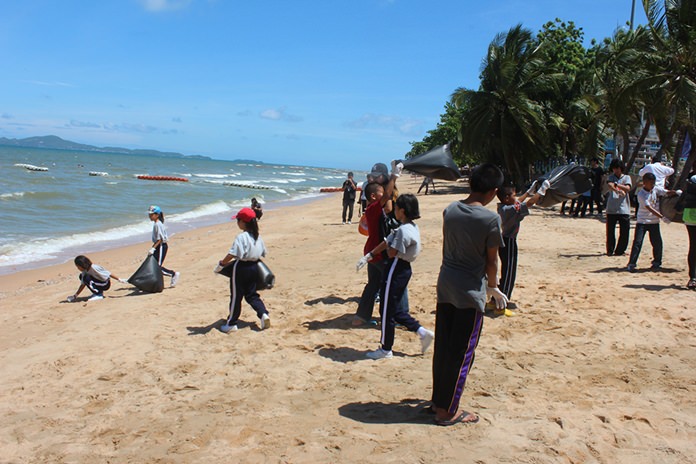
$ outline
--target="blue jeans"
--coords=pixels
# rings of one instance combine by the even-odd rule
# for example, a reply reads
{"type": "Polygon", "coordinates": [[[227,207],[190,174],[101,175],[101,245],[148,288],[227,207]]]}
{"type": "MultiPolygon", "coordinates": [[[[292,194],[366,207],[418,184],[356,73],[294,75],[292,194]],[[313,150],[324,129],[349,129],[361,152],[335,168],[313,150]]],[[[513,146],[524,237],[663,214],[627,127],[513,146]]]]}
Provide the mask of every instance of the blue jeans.
{"type": "Polygon", "coordinates": [[[635,267],[641,250],[644,238],[646,233],[649,233],[649,237],[653,250],[653,256],[652,267],[658,267],[662,265],[663,244],[660,229],[660,223],[648,224],[637,223],[635,229],[635,233],[629,262],[629,266],[635,267]]]}

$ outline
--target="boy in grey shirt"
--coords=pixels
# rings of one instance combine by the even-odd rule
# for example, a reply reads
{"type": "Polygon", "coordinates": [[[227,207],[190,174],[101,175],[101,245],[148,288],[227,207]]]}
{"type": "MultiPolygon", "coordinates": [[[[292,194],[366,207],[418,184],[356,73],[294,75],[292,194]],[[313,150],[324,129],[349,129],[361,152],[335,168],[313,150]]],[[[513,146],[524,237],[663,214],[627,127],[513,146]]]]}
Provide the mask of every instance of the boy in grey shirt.
{"type": "MultiPolygon", "coordinates": [[[[500,188],[497,194],[500,203],[496,207],[502,223],[502,233],[504,246],[498,249],[501,262],[501,277],[499,287],[510,301],[516,278],[518,248],[516,239],[520,228],[520,223],[529,213],[529,207],[535,204],[541,197],[539,193],[532,194],[531,190],[526,192],[517,199],[514,185],[510,185],[500,188]]],[[[510,316],[515,314],[507,309],[500,310],[496,309],[494,314],[510,316]]]]}
{"type": "Polygon", "coordinates": [[[488,298],[494,298],[499,309],[504,309],[508,299],[496,286],[498,249],[503,245],[500,218],[495,212],[488,210],[485,206],[493,200],[503,181],[503,175],[499,168],[488,163],[474,168],[470,180],[471,193],[467,199],[450,204],[443,213],[443,259],[437,285],[437,300],[433,379],[432,410],[436,414],[435,424],[445,426],[461,423],[476,423],[479,419],[477,415],[464,411],[459,413],[459,405],[467,376],[473,364],[475,351],[481,333],[485,303],[488,298]]]}
{"type": "Polygon", "coordinates": [[[606,252],[609,257],[613,255],[620,256],[624,255],[628,245],[630,228],[630,208],[629,193],[632,187],[630,176],[623,173],[624,169],[624,163],[618,159],[611,160],[610,169],[612,172],[607,179],[607,184],[610,191],[607,198],[606,213],[606,252]],[[618,222],[619,228],[619,234],[618,245],[616,240],[615,231],[618,222]]]}

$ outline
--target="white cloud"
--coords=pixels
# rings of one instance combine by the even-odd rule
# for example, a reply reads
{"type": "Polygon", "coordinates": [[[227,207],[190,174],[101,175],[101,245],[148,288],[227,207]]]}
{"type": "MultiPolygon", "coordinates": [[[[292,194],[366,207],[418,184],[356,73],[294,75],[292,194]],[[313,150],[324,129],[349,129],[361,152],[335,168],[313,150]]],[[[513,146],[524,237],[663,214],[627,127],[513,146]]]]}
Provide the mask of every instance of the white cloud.
{"type": "Polygon", "coordinates": [[[57,87],[76,87],[72,84],[58,81],[46,81],[33,80],[23,81],[34,85],[44,86],[57,87]]]}
{"type": "Polygon", "coordinates": [[[157,12],[170,11],[184,8],[190,4],[192,0],[139,0],[145,9],[152,12],[157,12]]]}
{"type": "Polygon", "coordinates": [[[360,130],[385,129],[393,131],[403,135],[414,136],[422,135],[421,132],[423,122],[419,120],[397,116],[366,113],[358,119],[346,122],[345,125],[350,128],[360,130]]]}
{"type": "Polygon", "coordinates": [[[276,109],[274,108],[264,110],[258,115],[263,119],[267,119],[276,121],[297,122],[304,120],[299,116],[287,113],[285,107],[281,107],[276,109]]]}

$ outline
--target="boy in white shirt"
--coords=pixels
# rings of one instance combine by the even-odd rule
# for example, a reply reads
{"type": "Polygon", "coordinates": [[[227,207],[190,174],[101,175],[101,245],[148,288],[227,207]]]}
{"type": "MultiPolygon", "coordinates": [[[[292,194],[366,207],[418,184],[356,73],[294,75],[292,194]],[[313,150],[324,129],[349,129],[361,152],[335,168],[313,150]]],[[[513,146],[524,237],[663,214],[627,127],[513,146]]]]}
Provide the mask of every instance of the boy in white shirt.
{"type": "Polygon", "coordinates": [[[672,196],[677,195],[675,191],[656,186],[656,176],[649,172],[643,175],[643,188],[636,194],[639,205],[635,230],[634,240],[632,246],[630,258],[627,268],[628,272],[635,272],[638,259],[646,232],[649,233],[651,243],[653,250],[652,270],[660,270],[662,263],[662,257],[663,245],[660,230],[660,219],[669,224],[669,219],[664,216],[659,210],[659,196],[672,196]]]}

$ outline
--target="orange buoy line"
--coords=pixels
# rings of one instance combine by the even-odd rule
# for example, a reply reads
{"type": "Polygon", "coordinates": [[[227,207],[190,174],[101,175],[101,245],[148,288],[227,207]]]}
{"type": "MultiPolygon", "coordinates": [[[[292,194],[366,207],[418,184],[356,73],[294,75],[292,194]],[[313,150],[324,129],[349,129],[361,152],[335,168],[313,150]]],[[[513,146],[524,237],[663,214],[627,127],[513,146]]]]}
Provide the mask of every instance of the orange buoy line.
{"type": "Polygon", "coordinates": [[[137,175],[139,176],[135,176],[139,179],[147,180],[168,181],[172,181],[187,182],[190,180],[187,178],[179,177],[165,176],[161,176],[141,175],[137,175]]]}
{"type": "MultiPolygon", "coordinates": [[[[324,187],[320,188],[320,190],[321,193],[326,193],[339,192],[343,191],[342,187],[324,187]]],[[[355,190],[357,191],[361,191],[361,188],[359,187],[355,190]]]]}

